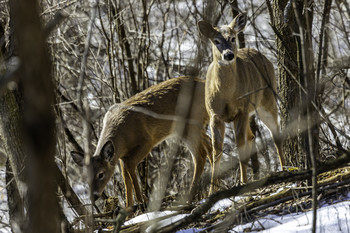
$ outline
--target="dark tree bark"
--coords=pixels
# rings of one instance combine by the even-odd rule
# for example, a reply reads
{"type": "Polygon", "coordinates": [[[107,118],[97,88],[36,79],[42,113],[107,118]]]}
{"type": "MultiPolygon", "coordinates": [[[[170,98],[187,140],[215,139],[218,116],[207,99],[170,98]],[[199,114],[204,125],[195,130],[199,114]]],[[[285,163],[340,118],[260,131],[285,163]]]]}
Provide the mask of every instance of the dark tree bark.
{"type": "Polygon", "coordinates": [[[306,125],[306,129],[301,134],[303,148],[306,153],[306,166],[308,169],[312,168],[312,207],[313,213],[312,232],[316,232],[317,208],[317,173],[316,158],[318,158],[319,129],[318,125],[319,117],[317,110],[318,106],[316,97],[317,89],[315,78],[314,59],[312,41],[313,4],[313,0],[306,0],[303,2],[293,2],[293,8],[298,26],[299,43],[298,58],[299,64],[301,85],[305,91],[301,91],[301,101],[302,105],[301,114],[302,119],[305,119],[306,125]]]}
{"type": "Polygon", "coordinates": [[[301,167],[310,167],[310,155],[311,151],[318,152],[318,136],[310,138],[312,142],[309,140],[308,131],[311,130],[312,135],[318,135],[318,125],[309,126],[307,120],[309,110],[313,122],[317,122],[318,116],[316,109],[310,105],[315,105],[317,89],[315,82],[315,75],[314,73],[311,28],[313,16],[312,1],[305,1],[301,1],[274,0],[272,7],[269,1],[266,1],[270,14],[273,29],[276,35],[276,42],[278,63],[279,79],[279,92],[282,101],[281,108],[281,122],[285,135],[283,148],[290,165],[301,167]],[[306,153],[306,157],[300,156],[306,153]]]}
{"type": "Polygon", "coordinates": [[[18,53],[20,61],[20,66],[18,74],[19,80],[23,87],[23,100],[25,104],[25,108],[23,108],[23,117],[20,124],[23,128],[23,148],[27,156],[25,167],[25,172],[27,180],[29,206],[27,211],[28,215],[28,220],[26,225],[24,226],[25,232],[60,232],[60,228],[58,206],[56,195],[57,187],[55,180],[54,160],[55,148],[55,140],[54,133],[55,127],[53,109],[54,98],[51,71],[51,66],[47,48],[45,43],[45,39],[39,16],[38,8],[38,4],[36,0],[21,1],[13,0],[10,4],[14,35],[18,43],[18,53]]]}
{"type": "Polygon", "coordinates": [[[282,104],[280,109],[281,123],[282,129],[285,134],[283,149],[287,162],[290,165],[297,166],[301,164],[300,151],[298,139],[298,127],[295,127],[298,121],[300,93],[299,87],[297,83],[298,81],[299,73],[297,59],[297,53],[298,49],[297,44],[297,40],[293,34],[294,30],[293,29],[297,27],[295,18],[291,10],[287,11],[284,15],[288,0],[273,0],[271,7],[269,0],[267,0],[272,26],[276,36],[276,44],[278,64],[279,96],[280,95],[282,104]]]}
{"type": "Polygon", "coordinates": [[[5,90],[3,94],[0,97],[0,134],[4,143],[5,150],[8,157],[6,167],[6,180],[8,185],[6,186],[7,190],[9,211],[11,223],[20,226],[23,224],[24,216],[25,193],[25,178],[24,171],[25,155],[22,149],[23,145],[22,141],[21,128],[19,124],[20,118],[20,109],[15,97],[17,91],[5,90]]]}
{"type": "MultiPolygon", "coordinates": [[[[9,217],[11,225],[14,226],[14,224],[20,226],[23,224],[24,216],[24,207],[23,200],[19,192],[19,189],[14,174],[10,165],[10,161],[8,160],[7,159],[6,166],[6,186],[7,196],[8,202],[7,200],[9,211],[9,217]]],[[[18,232],[15,230],[13,230],[13,232],[18,232]]]]}
{"type": "Polygon", "coordinates": [[[303,1],[293,3],[293,10],[297,23],[298,27],[296,31],[297,34],[298,56],[299,78],[301,86],[300,95],[301,96],[300,103],[300,119],[305,122],[305,127],[301,126],[301,144],[303,149],[306,154],[306,159],[305,164],[306,168],[311,168],[311,156],[318,154],[318,136],[319,132],[318,127],[319,118],[317,110],[315,107],[318,107],[316,95],[318,89],[316,85],[315,79],[314,56],[312,44],[312,33],[313,11],[313,0],[303,1]],[[312,122],[309,120],[312,119],[312,122]]]}
{"type": "MultiPolygon", "coordinates": [[[[0,70],[1,79],[0,86],[0,136],[4,144],[5,153],[7,157],[6,162],[6,188],[10,222],[14,229],[19,229],[12,231],[17,232],[22,225],[25,218],[25,189],[24,163],[25,159],[25,155],[22,149],[21,130],[19,123],[21,112],[21,95],[19,91],[15,89],[11,90],[7,90],[6,87],[9,82],[15,80],[16,74],[17,63],[13,57],[16,56],[14,47],[16,46],[12,31],[10,34],[10,42],[8,47],[5,46],[5,25],[0,24],[0,41],[1,49],[0,56],[1,62],[6,65],[2,68],[7,70],[0,70]]],[[[11,29],[12,27],[12,21],[10,21],[11,29]]]]}

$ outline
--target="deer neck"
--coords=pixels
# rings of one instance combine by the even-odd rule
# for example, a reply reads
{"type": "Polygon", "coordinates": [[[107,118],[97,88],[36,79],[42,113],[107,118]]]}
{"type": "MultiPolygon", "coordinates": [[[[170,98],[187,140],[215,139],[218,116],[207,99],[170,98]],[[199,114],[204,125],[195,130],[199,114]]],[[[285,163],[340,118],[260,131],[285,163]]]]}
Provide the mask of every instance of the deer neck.
{"type": "Polygon", "coordinates": [[[212,68],[215,73],[216,78],[218,82],[222,83],[223,82],[229,81],[231,84],[235,79],[235,77],[237,73],[237,71],[236,58],[233,62],[229,63],[225,63],[220,60],[216,59],[214,59],[212,64],[213,66],[212,68]]]}

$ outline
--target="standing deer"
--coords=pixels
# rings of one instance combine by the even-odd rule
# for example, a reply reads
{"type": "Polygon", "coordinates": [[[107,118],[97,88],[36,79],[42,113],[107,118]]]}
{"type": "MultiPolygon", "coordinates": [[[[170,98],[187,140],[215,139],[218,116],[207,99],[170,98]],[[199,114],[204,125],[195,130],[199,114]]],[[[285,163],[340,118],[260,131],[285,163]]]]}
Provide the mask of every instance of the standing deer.
{"type": "MultiPolygon", "coordinates": [[[[103,122],[103,128],[97,144],[96,150],[91,162],[93,170],[92,192],[96,200],[102,193],[107,183],[113,175],[118,159],[120,162],[123,179],[125,185],[126,199],[126,206],[133,206],[133,200],[132,189],[134,189],[138,203],[143,201],[143,199],[136,174],[136,167],[150,152],[152,148],[170,136],[176,136],[181,137],[191,152],[194,163],[194,173],[192,181],[190,194],[194,187],[198,182],[204,168],[205,162],[207,155],[211,163],[211,148],[210,139],[207,135],[205,126],[209,119],[205,108],[204,99],[205,88],[204,81],[197,78],[185,77],[177,77],[153,86],[137,94],[124,102],[111,106],[105,115],[103,122]],[[183,131],[177,131],[178,123],[184,123],[183,131]]],[[[82,153],[72,151],[71,154],[74,161],[81,166],[83,165],[84,157],[82,153]]]]}
{"type": "Polygon", "coordinates": [[[205,93],[205,103],[210,119],[210,126],[212,137],[213,158],[212,177],[211,185],[217,176],[217,172],[222,154],[225,126],[224,122],[229,122],[233,121],[240,163],[241,183],[247,183],[247,162],[250,157],[252,142],[254,135],[249,126],[250,117],[256,112],[262,121],[268,128],[274,141],[279,157],[280,164],[282,168],[285,164],[284,158],[282,152],[282,142],[278,120],[278,112],[276,100],[274,93],[276,92],[276,83],[273,65],[266,57],[259,52],[253,49],[238,49],[235,44],[238,33],[242,31],[246,25],[247,19],[246,14],[239,14],[230,24],[219,27],[214,27],[209,23],[205,21],[198,22],[198,28],[201,34],[211,40],[212,48],[213,60],[208,69],[206,78],[205,93]]]}

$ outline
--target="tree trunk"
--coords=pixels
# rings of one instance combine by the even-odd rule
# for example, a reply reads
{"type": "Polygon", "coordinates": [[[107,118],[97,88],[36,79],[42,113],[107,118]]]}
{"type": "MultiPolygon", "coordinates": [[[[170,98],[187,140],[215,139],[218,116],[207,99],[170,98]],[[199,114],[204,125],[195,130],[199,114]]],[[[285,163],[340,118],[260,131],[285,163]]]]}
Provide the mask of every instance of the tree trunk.
{"type": "Polygon", "coordinates": [[[19,192],[18,184],[15,179],[13,171],[12,171],[9,159],[6,162],[6,182],[7,200],[9,211],[9,216],[11,227],[12,225],[13,232],[18,232],[16,227],[14,227],[15,225],[19,226],[23,225],[24,216],[24,207],[23,200],[19,192]]]}
{"type": "Polygon", "coordinates": [[[24,171],[25,155],[23,151],[22,152],[21,130],[19,126],[20,114],[20,110],[15,97],[15,91],[6,91],[0,96],[0,134],[4,143],[5,149],[8,159],[6,166],[6,181],[12,181],[9,183],[7,182],[8,202],[11,224],[21,226],[24,220],[24,203],[23,199],[25,196],[25,178],[24,171]]]}
{"type": "Polygon", "coordinates": [[[296,27],[295,16],[290,11],[285,17],[284,12],[288,2],[288,0],[273,0],[273,8],[269,8],[271,18],[272,26],[276,34],[276,44],[278,64],[279,95],[281,99],[280,112],[282,129],[284,133],[284,139],[283,150],[288,164],[294,166],[301,164],[300,151],[298,138],[299,132],[297,125],[299,120],[298,116],[299,108],[300,93],[298,85],[296,81],[298,81],[299,75],[297,60],[297,53],[298,49],[297,44],[297,40],[293,34],[292,29],[296,27]]]}
{"type": "Polygon", "coordinates": [[[312,155],[318,157],[318,139],[319,131],[318,127],[319,117],[317,110],[314,108],[318,106],[317,102],[316,95],[318,89],[316,85],[315,76],[314,57],[312,42],[313,7],[312,6],[313,0],[308,0],[307,2],[296,4],[294,6],[294,11],[297,18],[298,29],[297,34],[301,36],[298,37],[298,54],[300,82],[304,91],[300,91],[301,95],[300,104],[301,102],[300,118],[304,121],[306,126],[302,132],[301,135],[302,148],[306,154],[306,158],[305,165],[308,170],[311,166],[311,161],[312,155]]]}
{"type": "MultiPolygon", "coordinates": [[[[23,224],[25,220],[25,209],[27,209],[27,201],[25,193],[26,191],[24,170],[25,166],[25,155],[23,151],[22,132],[21,128],[19,124],[21,117],[21,100],[22,96],[19,90],[7,90],[6,87],[7,80],[0,87],[0,136],[2,139],[7,158],[6,163],[6,183],[7,197],[9,212],[9,217],[13,232],[21,232],[20,228],[23,224]]],[[[5,45],[5,34],[4,25],[0,25],[0,38],[2,38],[1,57],[0,55],[1,60],[6,66],[7,71],[1,71],[1,74],[6,73],[10,73],[15,70],[18,64],[13,57],[15,57],[17,51],[15,50],[16,42],[14,39],[12,30],[10,33],[10,42],[7,49],[5,45]]],[[[17,73],[14,73],[12,77],[13,81],[17,73]]],[[[12,28],[12,20],[10,20],[10,27],[12,28]]]]}
{"type": "Polygon", "coordinates": [[[51,73],[51,65],[39,16],[38,8],[38,4],[36,0],[20,1],[14,0],[10,2],[11,20],[13,20],[13,27],[14,35],[18,43],[18,53],[21,64],[18,73],[19,81],[23,87],[23,100],[25,104],[25,108],[23,108],[23,118],[19,119],[23,134],[21,136],[23,144],[23,149],[26,155],[25,172],[27,180],[28,194],[28,222],[24,227],[26,232],[33,232],[37,233],[46,232],[60,232],[60,228],[58,206],[56,195],[57,187],[55,180],[54,160],[55,148],[55,138],[54,136],[55,126],[53,110],[54,99],[52,78],[51,73]]]}
{"type": "Polygon", "coordinates": [[[299,51],[298,56],[301,84],[305,91],[301,92],[302,99],[301,100],[302,105],[301,114],[302,118],[306,123],[306,127],[301,135],[303,148],[306,154],[306,168],[308,169],[312,168],[312,208],[313,212],[312,227],[312,232],[316,232],[317,212],[317,173],[316,158],[318,158],[318,139],[319,131],[318,127],[319,117],[315,107],[317,107],[317,103],[316,98],[317,88],[315,84],[315,75],[312,39],[313,4],[313,0],[306,0],[303,2],[293,2],[293,9],[296,17],[299,30],[297,31],[299,36],[299,51]]]}

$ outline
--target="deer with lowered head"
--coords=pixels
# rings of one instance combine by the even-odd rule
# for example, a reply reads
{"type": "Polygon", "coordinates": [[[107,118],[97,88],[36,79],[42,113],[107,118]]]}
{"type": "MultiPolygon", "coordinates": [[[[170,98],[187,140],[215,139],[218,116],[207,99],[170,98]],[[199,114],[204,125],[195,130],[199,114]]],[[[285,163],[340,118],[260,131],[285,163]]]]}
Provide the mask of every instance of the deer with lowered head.
{"type": "Polygon", "coordinates": [[[279,157],[280,164],[283,170],[285,162],[282,150],[282,141],[278,119],[278,111],[275,93],[277,84],[272,63],[266,57],[256,50],[247,48],[237,49],[236,42],[237,34],[243,30],[247,21],[247,14],[241,13],[228,25],[218,27],[214,27],[209,23],[205,21],[198,22],[198,29],[203,36],[210,39],[212,46],[212,53],[213,59],[208,69],[206,77],[205,94],[205,103],[210,119],[209,125],[211,130],[212,144],[213,151],[212,184],[218,173],[219,165],[222,154],[225,129],[225,122],[233,122],[240,163],[240,176],[242,184],[247,182],[247,163],[251,153],[252,141],[254,137],[249,125],[250,117],[256,113],[269,130],[274,141],[279,157]]]}
{"type": "MultiPolygon", "coordinates": [[[[204,103],[204,91],[205,93],[204,81],[197,78],[187,77],[177,77],[153,86],[141,92],[119,104],[112,105],[104,116],[103,126],[94,155],[91,159],[93,170],[92,192],[96,200],[102,193],[107,183],[111,179],[118,161],[120,162],[125,189],[126,201],[126,206],[133,206],[133,188],[138,202],[143,202],[143,198],[136,174],[137,165],[149,154],[152,148],[170,136],[176,136],[181,138],[191,152],[194,163],[194,172],[192,181],[190,194],[194,191],[194,187],[198,182],[203,171],[207,155],[211,163],[210,153],[212,152],[210,139],[207,135],[205,126],[209,120],[204,103]]],[[[82,153],[72,151],[71,154],[73,159],[78,165],[83,166],[84,156],[82,153]]]]}

